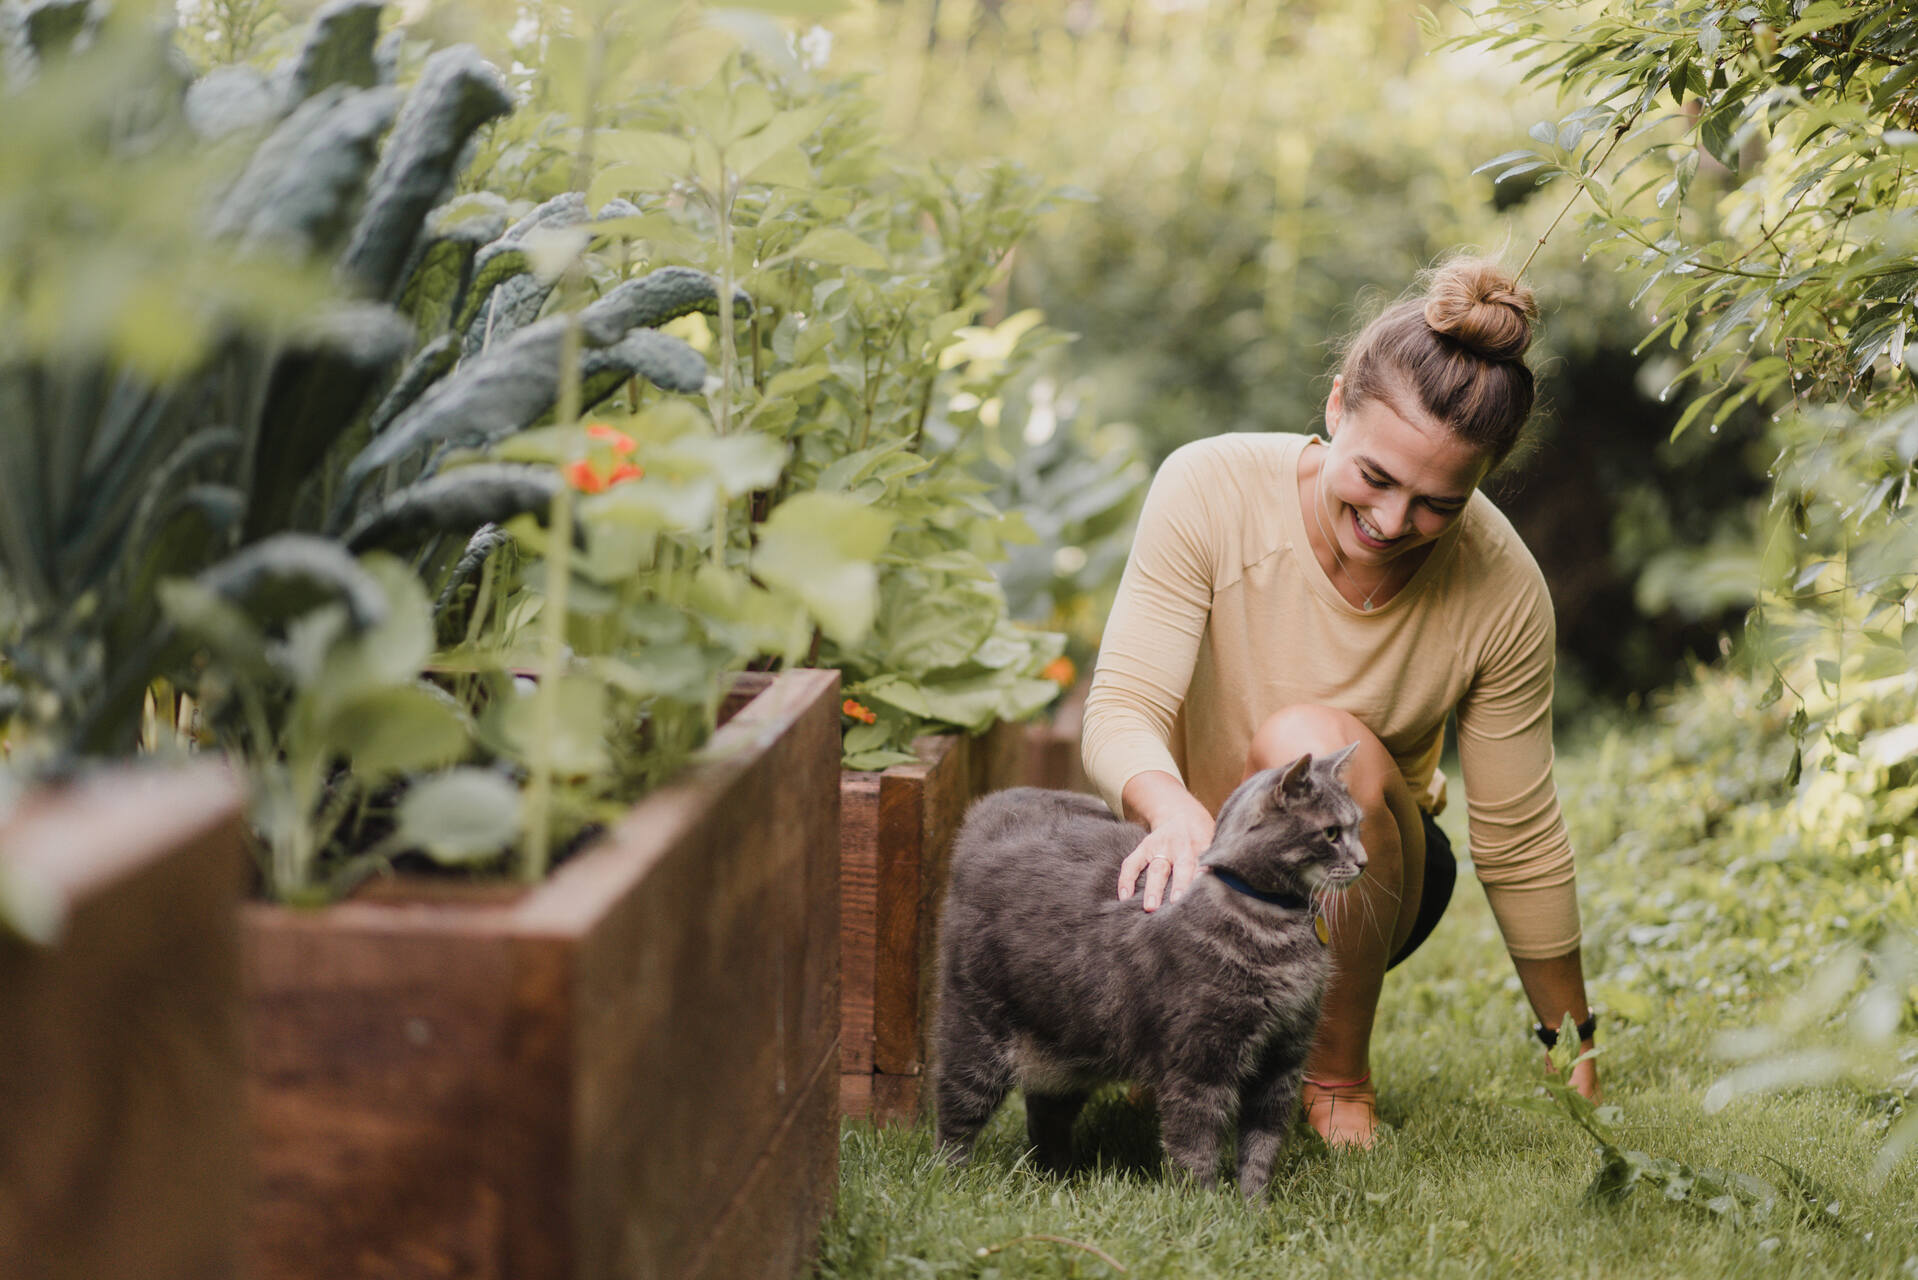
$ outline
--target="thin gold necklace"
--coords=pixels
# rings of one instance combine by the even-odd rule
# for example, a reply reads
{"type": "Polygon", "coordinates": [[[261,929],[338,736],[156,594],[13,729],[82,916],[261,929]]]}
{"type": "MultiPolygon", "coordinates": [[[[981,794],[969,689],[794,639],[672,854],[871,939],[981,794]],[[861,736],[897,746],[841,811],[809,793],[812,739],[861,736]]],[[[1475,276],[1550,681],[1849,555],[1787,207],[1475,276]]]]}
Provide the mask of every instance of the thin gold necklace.
{"type": "MultiPolygon", "coordinates": [[[[1334,557],[1335,565],[1341,574],[1356,591],[1364,590],[1345,566],[1335,538],[1327,531],[1323,517],[1323,485],[1325,466],[1323,461],[1317,476],[1314,510],[1316,522],[1322,537],[1326,539],[1334,557]]],[[[1359,606],[1362,611],[1369,612],[1374,608],[1373,600],[1379,591],[1383,590],[1390,575],[1389,568],[1370,592],[1366,592],[1359,606]]]]}

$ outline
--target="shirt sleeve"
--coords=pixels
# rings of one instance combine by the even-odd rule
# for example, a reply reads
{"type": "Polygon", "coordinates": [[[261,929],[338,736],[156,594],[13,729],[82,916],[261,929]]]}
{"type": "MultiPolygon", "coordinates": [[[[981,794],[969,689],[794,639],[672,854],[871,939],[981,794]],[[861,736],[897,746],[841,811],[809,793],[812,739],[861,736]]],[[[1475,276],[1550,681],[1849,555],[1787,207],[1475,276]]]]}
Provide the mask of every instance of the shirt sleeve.
{"type": "Polygon", "coordinates": [[[1552,704],[1556,628],[1550,598],[1535,568],[1530,565],[1530,587],[1496,624],[1479,672],[1457,710],[1458,744],[1467,797],[1471,859],[1511,956],[1522,959],[1553,958],[1576,950],[1581,940],[1572,854],[1553,779],[1552,704]]]}
{"type": "Polygon", "coordinates": [[[1185,699],[1212,602],[1215,541],[1209,534],[1198,450],[1192,444],[1175,451],[1160,468],[1148,492],[1126,566],[1104,632],[1083,719],[1082,752],[1087,775],[1114,814],[1124,815],[1121,798],[1126,783],[1141,773],[1158,769],[1184,779],[1170,748],[1175,720],[1185,699]]]}

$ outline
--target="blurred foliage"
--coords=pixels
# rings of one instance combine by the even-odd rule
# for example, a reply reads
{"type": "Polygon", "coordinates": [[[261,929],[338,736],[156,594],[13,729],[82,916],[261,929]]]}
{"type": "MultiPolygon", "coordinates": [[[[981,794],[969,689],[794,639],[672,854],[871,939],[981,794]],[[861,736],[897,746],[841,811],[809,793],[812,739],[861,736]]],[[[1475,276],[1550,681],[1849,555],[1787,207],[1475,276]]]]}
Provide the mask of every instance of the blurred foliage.
{"type": "Polygon", "coordinates": [[[637,262],[691,264],[744,287],[756,301],[749,316],[692,322],[682,331],[715,360],[722,385],[710,398],[717,435],[775,442],[784,462],[722,508],[722,540],[761,583],[816,578],[822,626],[806,661],[843,670],[856,711],[847,716],[845,761],[857,769],[909,762],[911,738],[936,728],[973,730],[1035,713],[1058,695],[1058,683],[1040,676],[1060,651],[1061,637],[1014,625],[990,566],[1031,532],[988,500],[989,481],[975,474],[982,412],[1053,338],[1043,328],[994,336],[975,331],[1010,252],[1054,199],[1032,172],[1004,162],[949,166],[910,158],[880,143],[873,104],[856,82],[815,73],[787,44],[782,31],[734,13],[722,20],[749,51],[702,64],[700,10],[689,6],[663,41],[692,43],[681,65],[655,81],[619,80],[623,94],[584,96],[565,68],[623,47],[627,29],[599,29],[590,49],[565,53],[576,29],[550,11],[507,34],[533,105],[478,158],[475,175],[514,194],[543,193],[561,172],[557,147],[591,127],[581,178],[593,207],[622,207],[621,224],[637,262]],[[840,532],[871,526],[885,539],[876,581],[833,584],[808,568],[831,539],[814,548],[781,524],[778,505],[803,495],[859,509],[864,521],[837,520],[840,532]],[[846,597],[877,589],[858,613],[846,597]]]}
{"type": "MultiPolygon", "coordinates": [[[[1185,440],[1226,430],[1319,431],[1339,341],[1453,247],[1475,243],[1516,265],[1557,212],[1523,179],[1498,183],[1471,170],[1549,103],[1497,52],[1433,46],[1415,4],[1397,0],[1308,6],[1255,0],[1187,4],[1086,0],[1061,8],[959,0],[905,0],[862,7],[833,21],[832,63],[871,70],[889,129],[939,153],[1010,155],[1063,182],[1087,202],[1040,226],[1019,251],[1005,306],[1034,306],[1078,338],[1052,368],[1098,429],[1071,448],[1136,452],[1151,466],[1185,440]]],[[[1566,685],[1613,693],[1663,684],[1683,652],[1709,653],[1753,597],[1720,571],[1711,591],[1691,591],[1696,548],[1750,543],[1765,460],[1666,447],[1676,410],[1660,401],[1632,351],[1646,324],[1629,306],[1629,287],[1568,242],[1552,242],[1526,272],[1546,311],[1534,360],[1541,373],[1540,448],[1489,486],[1545,567],[1558,606],[1566,685]],[[1658,578],[1641,592],[1636,581],[1650,567],[1658,578]]],[[[1088,593],[1060,611],[1063,619],[1091,614],[1111,582],[1085,580],[1088,593]]],[[[1755,441],[1756,423],[1740,419],[1726,429],[1755,441]]],[[[1090,561],[1104,566],[1117,560],[1074,542],[1090,561]]]]}
{"type": "Polygon", "coordinates": [[[722,438],[732,391],[701,352],[657,326],[691,315],[752,316],[751,298],[696,270],[644,270],[624,245],[637,207],[609,201],[589,220],[583,196],[569,191],[511,217],[497,194],[448,200],[471,134],[512,107],[496,72],[466,45],[406,61],[416,78],[402,95],[376,3],[334,0],[316,14],[294,54],[269,72],[235,64],[190,81],[153,29],[116,26],[78,5],[71,30],[29,11],[4,92],[30,118],[71,107],[66,154],[24,129],[26,161],[49,170],[52,201],[19,196],[19,229],[104,227],[98,238],[23,242],[9,285],[0,388],[12,424],[1,440],[0,564],[8,604],[3,711],[14,763],[52,767],[131,751],[150,683],[149,739],[179,724],[249,762],[268,893],[300,901],[339,892],[410,848],[463,866],[514,849],[523,876],[677,766],[713,729],[725,675],[760,657],[798,661],[819,626],[862,641],[877,609],[876,557],[891,523],[842,495],[769,493],[791,450],[766,433],[722,438]],[[142,188],[102,179],[119,150],[174,156],[199,187],[190,196],[158,177],[149,226],[93,213],[146,205],[142,188]],[[93,327],[61,321],[44,290],[89,253],[127,278],[102,277],[96,296],[63,302],[93,327]],[[727,509],[761,494],[763,537],[728,539],[727,509]],[[581,411],[603,402],[632,432],[576,425],[581,411]],[[460,840],[429,838],[449,805],[467,807],[460,840]],[[717,384],[714,420],[682,398],[717,384]],[[477,754],[490,769],[460,771],[406,784],[477,754]],[[147,282],[161,288],[149,311],[128,303],[147,282]],[[154,338],[171,343],[162,364],[145,357],[154,338]],[[569,532],[546,539],[536,516],[569,532]]]}
{"type": "MultiPolygon", "coordinates": [[[[1136,442],[1136,432],[1123,424],[1101,424],[1091,418],[1092,378],[1063,379],[1061,368],[1067,363],[1055,353],[1005,394],[985,433],[981,473],[996,480],[995,500],[1003,509],[1021,512],[1037,540],[1011,547],[999,575],[1015,617],[1040,622],[1064,632],[1074,670],[1090,673],[1099,639],[1129,548],[1131,531],[1152,472],[1136,442]]],[[[1017,324],[1028,312],[1009,318],[1006,325],[1017,324]]]]}
{"type": "MultiPolygon", "coordinates": [[[[1900,958],[1918,939],[1918,682],[1903,672],[1861,683],[1844,705],[1790,711],[1759,678],[1730,665],[1696,668],[1684,686],[1599,734],[1598,749],[1573,753],[1590,765],[1560,777],[1565,811],[1580,858],[1606,870],[1581,884],[1586,963],[1595,999],[1612,1019],[1645,1024],[1698,997],[1710,999],[1729,1032],[1721,1048],[1736,1067],[1706,1101],[1714,1109],[1745,1093],[1848,1079],[1881,1100],[1888,1161],[1910,1146],[1918,1080],[1918,975],[1900,958]],[[1806,714],[1828,716],[1860,745],[1854,754],[1813,743],[1809,768],[1793,773],[1794,722],[1806,714]],[[1754,1011],[1799,988],[1750,1031],[1754,1011]]],[[[1846,667],[1856,680],[1868,656],[1854,653],[1846,667]]]]}
{"type": "MultiPolygon", "coordinates": [[[[1553,1071],[1534,1092],[1508,1099],[1511,1106],[1571,1122],[1596,1144],[1600,1164],[1582,1197],[1586,1203],[1618,1206],[1642,1187],[1652,1191],[1655,1202],[1710,1214],[1730,1226],[1742,1228],[1765,1226],[1790,1215],[1808,1216],[1823,1211],[1823,1205],[1806,1205],[1800,1197],[1782,1194],[1772,1183],[1743,1172],[1690,1163],[1623,1146],[1617,1128],[1625,1114],[1617,1105],[1598,1105],[1582,1096],[1569,1082],[1572,1066],[1582,1060],[1574,1041],[1568,1036],[1549,1050],[1553,1071]]],[[[1805,1176],[1786,1166],[1787,1175],[1805,1176]]]]}
{"type": "Polygon", "coordinates": [[[1772,499],[1752,577],[1763,584],[1757,610],[1780,677],[1805,713],[1793,720],[1794,737],[1817,732],[1838,754],[1856,752],[1856,736],[1841,726],[1848,656],[1874,654],[1874,669],[1907,670],[1918,647],[1911,597],[1918,575],[1918,527],[1906,508],[1918,454],[1918,376],[1906,355],[1918,288],[1910,254],[1918,236],[1910,158],[1918,143],[1918,15],[1896,6],[1838,0],[1766,0],[1762,3],[1630,3],[1587,13],[1522,0],[1488,9],[1470,42],[1517,56],[1533,79],[1556,85],[1576,108],[1530,129],[1534,144],[1486,162],[1508,178],[1549,183],[1564,212],[1586,206],[1575,238],[1620,261],[1654,309],[1656,337],[1680,354],[1667,391],[1688,388],[1690,399],[1673,432],[1716,431],[1747,404],[1775,420],[1772,499]],[[1817,688],[1789,679],[1786,671],[1807,669],[1817,688]]]}

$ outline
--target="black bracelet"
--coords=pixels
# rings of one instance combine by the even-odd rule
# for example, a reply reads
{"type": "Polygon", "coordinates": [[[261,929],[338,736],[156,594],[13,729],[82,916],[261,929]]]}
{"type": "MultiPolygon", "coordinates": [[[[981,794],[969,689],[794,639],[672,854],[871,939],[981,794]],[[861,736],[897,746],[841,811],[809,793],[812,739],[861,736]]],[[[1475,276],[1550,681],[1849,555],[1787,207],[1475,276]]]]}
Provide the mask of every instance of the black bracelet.
{"type": "MultiPolygon", "coordinates": [[[[1559,1038],[1559,1029],[1548,1027],[1541,1023],[1535,1023],[1533,1030],[1536,1037],[1548,1050],[1556,1046],[1559,1038]]],[[[1596,1013],[1592,1013],[1583,1021],[1574,1025],[1581,1042],[1593,1038],[1598,1021],[1596,1013]]]]}

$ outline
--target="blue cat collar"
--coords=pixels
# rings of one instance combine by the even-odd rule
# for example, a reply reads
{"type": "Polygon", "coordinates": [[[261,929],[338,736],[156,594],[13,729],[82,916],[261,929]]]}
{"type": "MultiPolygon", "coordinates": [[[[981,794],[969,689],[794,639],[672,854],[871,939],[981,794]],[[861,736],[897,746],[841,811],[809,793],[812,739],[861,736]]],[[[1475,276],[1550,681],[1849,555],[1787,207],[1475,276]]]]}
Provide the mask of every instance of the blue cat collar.
{"type": "Polygon", "coordinates": [[[1256,889],[1231,872],[1215,867],[1210,873],[1229,889],[1260,901],[1292,910],[1307,910],[1310,906],[1310,900],[1302,896],[1271,893],[1256,889]]]}

